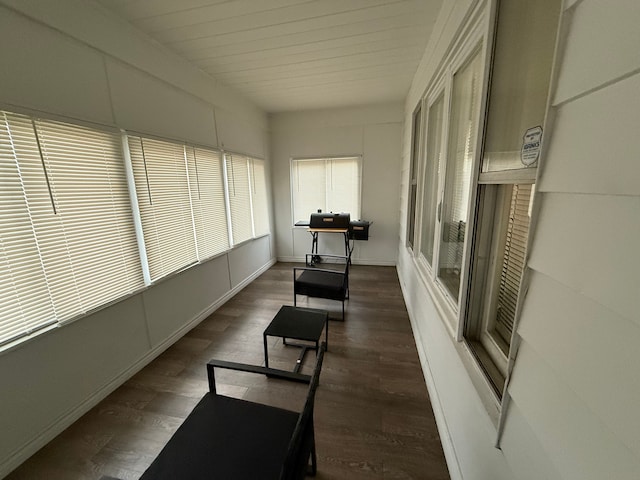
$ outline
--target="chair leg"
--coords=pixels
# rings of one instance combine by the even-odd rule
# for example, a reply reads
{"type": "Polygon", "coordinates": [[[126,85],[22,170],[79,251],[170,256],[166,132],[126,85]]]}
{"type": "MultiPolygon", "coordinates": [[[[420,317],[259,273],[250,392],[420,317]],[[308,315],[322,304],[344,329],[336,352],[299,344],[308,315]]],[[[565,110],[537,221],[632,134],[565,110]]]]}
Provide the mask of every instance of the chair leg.
{"type": "Polygon", "coordinates": [[[308,475],[311,476],[315,476],[317,472],[317,462],[315,444],[315,435],[313,434],[312,442],[311,455],[311,464],[309,469],[308,470],[308,475]]]}

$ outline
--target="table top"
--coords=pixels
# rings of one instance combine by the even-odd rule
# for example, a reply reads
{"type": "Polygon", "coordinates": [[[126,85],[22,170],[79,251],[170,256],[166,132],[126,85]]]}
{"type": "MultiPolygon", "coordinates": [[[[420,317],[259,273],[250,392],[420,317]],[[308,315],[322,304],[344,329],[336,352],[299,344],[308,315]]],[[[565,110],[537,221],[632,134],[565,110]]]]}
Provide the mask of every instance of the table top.
{"type": "Polygon", "coordinates": [[[279,311],[265,330],[264,335],[276,336],[300,340],[315,341],[319,339],[328,320],[328,312],[323,310],[289,306],[282,306],[279,311]]]}
{"type": "Polygon", "coordinates": [[[348,228],[309,228],[308,231],[312,233],[320,232],[337,233],[346,233],[348,232],[348,228]]]}

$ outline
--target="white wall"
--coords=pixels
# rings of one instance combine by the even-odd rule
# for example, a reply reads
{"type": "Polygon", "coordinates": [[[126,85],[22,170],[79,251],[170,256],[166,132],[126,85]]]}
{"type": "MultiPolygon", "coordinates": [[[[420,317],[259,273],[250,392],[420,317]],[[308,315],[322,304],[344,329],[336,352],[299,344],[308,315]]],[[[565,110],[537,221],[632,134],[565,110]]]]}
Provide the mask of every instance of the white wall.
{"type": "MultiPolygon", "coordinates": [[[[562,19],[561,49],[557,61],[557,81],[545,137],[546,146],[537,192],[540,211],[530,251],[531,280],[517,333],[521,342],[508,392],[511,400],[505,413],[501,450],[494,448],[498,433],[472,383],[463,349],[452,339],[401,238],[398,268],[452,478],[488,480],[505,479],[637,479],[640,471],[640,375],[640,313],[640,177],[640,146],[636,137],[640,127],[640,30],[640,4],[633,0],[610,2],[584,0],[566,3],[562,19]]],[[[406,102],[403,143],[402,221],[406,216],[411,124],[411,113],[473,1],[446,2],[406,102]]]]}
{"type": "MultiPolygon", "coordinates": [[[[59,0],[55,2],[5,0],[0,2],[0,77],[0,108],[33,111],[206,145],[223,147],[267,159],[267,175],[270,170],[268,159],[269,144],[267,115],[234,92],[154,43],[92,2],[76,0],[59,0]]],[[[230,297],[275,260],[273,236],[266,236],[243,244],[230,252],[164,280],[152,287],[73,323],[42,334],[0,354],[0,383],[2,390],[0,425],[0,478],[8,473],[230,297]]]]}
{"type": "MultiPolygon", "coordinates": [[[[276,213],[276,239],[278,247],[277,258],[283,261],[303,261],[305,253],[309,253],[311,248],[311,238],[305,227],[292,227],[290,175],[290,159],[296,157],[343,155],[362,155],[363,161],[361,205],[361,218],[372,222],[369,241],[356,241],[352,257],[354,263],[377,265],[395,265],[397,256],[400,170],[401,125],[403,116],[401,104],[383,104],[364,107],[275,114],[271,119],[272,147],[271,153],[273,173],[274,208],[276,213]]],[[[341,235],[322,234],[319,238],[319,252],[344,254],[344,242],[341,235]]]]}

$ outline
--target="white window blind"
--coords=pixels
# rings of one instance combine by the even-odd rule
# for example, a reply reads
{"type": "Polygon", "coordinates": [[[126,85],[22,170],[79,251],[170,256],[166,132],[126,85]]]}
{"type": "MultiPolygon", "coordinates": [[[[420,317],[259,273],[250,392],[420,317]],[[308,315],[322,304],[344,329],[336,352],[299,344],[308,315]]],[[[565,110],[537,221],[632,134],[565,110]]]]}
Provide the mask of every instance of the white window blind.
{"type": "Polygon", "coordinates": [[[313,160],[306,159],[302,160],[294,160],[292,163],[292,187],[293,217],[294,223],[302,220],[309,221],[311,213],[315,212],[319,209],[326,210],[326,186],[327,180],[326,163],[324,159],[317,159],[313,160]]]}
{"type": "Polygon", "coordinates": [[[334,212],[346,212],[351,214],[354,219],[359,219],[360,215],[359,201],[360,197],[360,180],[359,163],[357,157],[349,158],[335,158],[327,161],[329,183],[327,191],[327,210],[334,212]]]}
{"type": "MultiPolygon", "coordinates": [[[[4,130],[1,134],[9,136],[10,151],[3,138],[3,156],[12,155],[17,169],[8,168],[7,180],[14,186],[6,193],[11,196],[11,209],[2,211],[3,222],[11,233],[3,232],[3,245],[11,245],[14,235],[22,235],[24,240],[26,273],[11,259],[15,252],[5,252],[5,259],[16,284],[16,296],[26,286],[21,283],[38,284],[33,289],[33,297],[23,302],[25,311],[38,311],[39,323],[49,323],[52,312],[43,299],[45,284],[52,303],[56,321],[63,321],[84,313],[142,287],[142,275],[130,206],[123,159],[118,134],[3,112],[4,130]],[[16,173],[20,180],[24,200],[20,201],[16,181],[16,173]],[[35,247],[41,266],[35,264],[35,247]],[[27,231],[27,220],[31,224],[32,234],[27,231]]],[[[2,308],[6,306],[3,297],[2,308]]]]}
{"type": "Polygon", "coordinates": [[[221,153],[214,150],[190,146],[186,146],[189,179],[194,226],[196,234],[199,261],[223,252],[229,249],[229,239],[224,189],[224,179],[221,153]]]}
{"type": "Polygon", "coordinates": [[[129,136],[128,140],[145,245],[151,281],[153,281],[197,262],[198,258],[190,198],[190,188],[187,170],[184,145],[170,142],[133,136],[129,136]]]}
{"type": "Polygon", "coordinates": [[[265,165],[264,160],[252,158],[250,159],[251,169],[252,206],[253,208],[254,230],[256,236],[264,235],[270,233],[268,199],[266,185],[265,165]]]}
{"type": "Polygon", "coordinates": [[[496,330],[509,345],[513,329],[520,284],[525,265],[526,248],[530,221],[530,206],[532,194],[532,184],[515,184],[513,187],[501,269],[496,310],[496,330]]]}
{"type": "Polygon", "coordinates": [[[448,159],[446,164],[444,197],[443,203],[441,244],[439,254],[438,276],[452,296],[457,302],[459,290],[462,262],[471,180],[471,170],[475,153],[475,144],[477,137],[481,95],[482,73],[481,55],[478,51],[468,63],[453,76],[451,118],[448,145],[448,159]]]}
{"type": "Polygon", "coordinates": [[[236,245],[245,241],[253,237],[253,223],[251,205],[248,159],[244,156],[233,154],[225,154],[230,213],[231,219],[233,244],[236,245]]]}
{"type": "Polygon", "coordinates": [[[309,220],[311,214],[320,209],[327,212],[343,213],[350,213],[352,219],[360,219],[361,166],[359,157],[337,157],[322,159],[293,159],[292,164],[292,195],[294,222],[302,220],[309,220]]]}
{"type": "Polygon", "coordinates": [[[0,301],[0,345],[44,327],[56,321],[55,313],[51,301],[25,196],[12,138],[7,121],[6,114],[2,113],[0,120],[0,301]]]}

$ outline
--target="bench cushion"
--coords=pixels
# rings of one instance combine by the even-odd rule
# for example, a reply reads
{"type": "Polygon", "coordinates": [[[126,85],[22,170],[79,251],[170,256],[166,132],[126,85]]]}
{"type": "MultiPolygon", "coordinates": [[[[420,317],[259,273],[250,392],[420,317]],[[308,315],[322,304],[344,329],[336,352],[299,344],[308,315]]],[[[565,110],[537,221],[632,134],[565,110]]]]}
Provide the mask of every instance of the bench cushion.
{"type": "Polygon", "coordinates": [[[278,479],[299,414],[291,411],[238,399],[207,393],[194,409],[141,478],[145,480],[156,479],[186,480],[205,479],[230,479],[239,480],[278,479]]]}
{"type": "Polygon", "coordinates": [[[338,300],[344,300],[346,291],[346,275],[339,273],[332,273],[323,271],[305,270],[294,280],[294,285],[295,293],[299,294],[338,300]]]}

